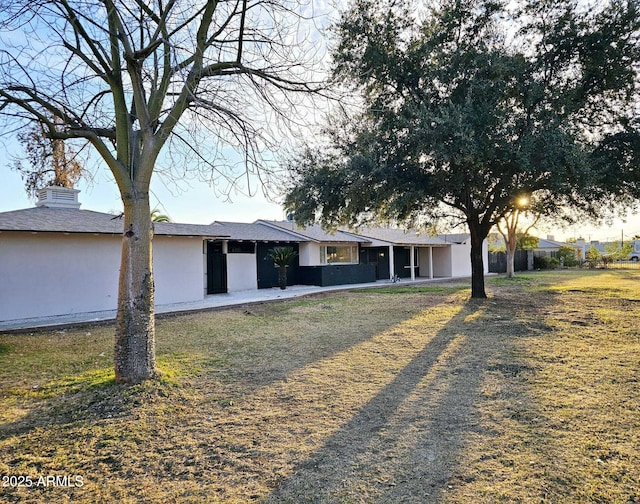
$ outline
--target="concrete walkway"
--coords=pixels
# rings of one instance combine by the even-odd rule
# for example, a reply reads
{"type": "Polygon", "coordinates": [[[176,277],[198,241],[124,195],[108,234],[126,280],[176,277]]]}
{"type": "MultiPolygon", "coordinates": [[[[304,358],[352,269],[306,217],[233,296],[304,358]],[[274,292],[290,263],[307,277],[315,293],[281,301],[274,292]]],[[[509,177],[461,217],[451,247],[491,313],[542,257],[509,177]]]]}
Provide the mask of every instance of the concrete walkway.
{"type": "MultiPolygon", "coordinates": [[[[432,283],[449,283],[453,281],[466,282],[469,278],[453,278],[427,279],[421,278],[414,281],[404,279],[395,284],[389,281],[379,281],[374,283],[356,284],[325,287],[298,285],[287,287],[286,291],[278,288],[244,291],[222,294],[210,295],[199,301],[161,305],[156,306],[156,315],[183,313],[281,300],[294,298],[324,292],[331,292],[343,290],[395,286],[401,286],[432,283]]],[[[7,332],[26,331],[33,329],[56,328],[81,324],[89,324],[102,323],[116,320],[116,310],[103,311],[34,318],[0,321],[0,332],[7,332]]]]}

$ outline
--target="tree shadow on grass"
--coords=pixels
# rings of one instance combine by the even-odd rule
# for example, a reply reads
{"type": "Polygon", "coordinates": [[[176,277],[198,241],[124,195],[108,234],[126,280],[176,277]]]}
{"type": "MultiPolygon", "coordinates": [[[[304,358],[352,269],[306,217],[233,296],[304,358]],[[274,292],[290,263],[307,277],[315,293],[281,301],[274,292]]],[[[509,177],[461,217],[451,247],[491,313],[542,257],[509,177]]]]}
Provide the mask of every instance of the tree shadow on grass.
{"type": "MultiPolygon", "coordinates": [[[[40,383],[29,389],[16,390],[17,412],[11,420],[0,423],[0,440],[13,436],[29,434],[35,430],[79,422],[92,423],[131,415],[140,406],[146,403],[171,399],[175,403],[188,403],[183,399],[181,388],[185,387],[198,394],[204,395],[207,401],[225,401],[217,396],[208,374],[221,378],[232,392],[239,387],[243,394],[283,379],[300,368],[361,343],[399,322],[395,319],[382,321],[364,331],[353,331],[353,337],[348,338],[337,330],[319,346],[314,345],[315,332],[310,329],[301,336],[305,344],[301,346],[293,345],[273,329],[278,347],[275,352],[268,348],[275,358],[265,359],[263,355],[270,355],[264,349],[268,342],[251,350],[253,359],[230,366],[216,351],[223,350],[224,346],[215,347],[213,352],[201,341],[193,348],[167,345],[162,356],[158,357],[159,366],[162,360],[168,369],[183,371],[193,364],[200,369],[185,385],[179,385],[174,381],[161,378],[138,385],[128,386],[116,384],[111,366],[61,374],[45,381],[34,375],[31,380],[40,383]],[[198,353],[201,349],[208,353],[198,353]]],[[[309,305],[311,314],[331,315],[333,311],[330,302],[334,297],[326,295],[280,305],[285,313],[294,309],[300,304],[305,308],[309,305]]],[[[180,338],[181,315],[159,323],[158,338],[180,338]]],[[[416,313],[425,307],[409,307],[393,315],[399,320],[416,313]]],[[[272,306],[258,307],[245,316],[250,319],[263,312],[273,315],[272,306]]],[[[435,309],[446,298],[438,296],[426,299],[426,308],[435,309]]],[[[224,341],[224,330],[218,325],[212,328],[212,337],[224,341]]],[[[258,325],[253,322],[252,331],[272,331],[271,325],[257,330],[258,325]]],[[[0,351],[8,351],[9,346],[5,345],[0,351]]],[[[260,341],[259,335],[255,335],[253,340],[260,341]]],[[[237,400],[232,395],[229,400],[237,400]]]]}
{"type": "MultiPolygon", "coordinates": [[[[278,304],[268,304],[237,309],[235,313],[244,312],[248,322],[246,326],[236,319],[231,320],[236,335],[226,335],[223,326],[207,327],[208,335],[212,343],[206,347],[202,362],[202,372],[221,382],[241,386],[243,393],[254,391],[287,379],[301,369],[350,350],[426,310],[435,310],[452,302],[450,295],[464,288],[457,288],[444,291],[412,291],[414,295],[390,296],[386,305],[381,302],[377,292],[373,294],[359,291],[355,293],[324,293],[278,304]],[[374,303],[368,303],[366,297],[372,295],[376,297],[374,303]],[[381,309],[386,314],[385,318],[380,315],[381,309]]],[[[206,379],[200,383],[207,387],[211,386],[206,379]]],[[[179,318],[173,322],[179,325],[179,318]]]]}
{"type": "Polygon", "coordinates": [[[517,320],[511,321],[506,331],[501,317],[492,313],[490,300],[471,300],[436,334],[406,367],[318,450],[309,458],[299,463],[291,476],[282,481],[264,501],[269,503],[334,502],[437,502],[456,483],[451,478],[456,464],[465,464],[458,456],[467,437],[482,434],[476,405],[480,396],[484,375],[493,366],[508,362],[503,341],[513,333],[527,333],[527,327],[517,320]]]}

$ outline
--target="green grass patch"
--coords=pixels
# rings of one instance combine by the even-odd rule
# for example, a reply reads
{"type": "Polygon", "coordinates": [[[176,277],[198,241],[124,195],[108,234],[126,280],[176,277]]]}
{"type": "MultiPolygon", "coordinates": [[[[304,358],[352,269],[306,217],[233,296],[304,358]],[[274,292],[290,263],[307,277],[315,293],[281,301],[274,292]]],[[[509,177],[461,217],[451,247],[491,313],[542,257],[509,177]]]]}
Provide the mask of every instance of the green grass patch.
{"type": "Polygon", "coordinates": [[[491,277],[486,280],[487,285],[503,287],[512,285],[517,284],[531,284],[535,281],[535,277],[531,275],[522,274],[518,274],[515,276],[510,278],[506,276],[491,277]]]}
{"type": "Polygon", "coordinates": [[[112,367],[96,369],[88,370],[77,374],[63,375],[40,386],[32,386],[33,395],[43,398],[49,398],[64,394],[75,393],[81,391],[86,391],[107,386],[113,386],[115,383],[115,374],[112,367]]]}
{"type": "Polygon", "coordinates": [[[350,290],[349,293],[380,294],[392,294],[396,295],[401,294],[421,294],[444,295],[448,295],[464,291],[471,291],[468,287],[459,285],[453,286],[443,286],[439,285],[427,286],[402,286],[379,287],[375,288],[355,289],[350,290]]]}

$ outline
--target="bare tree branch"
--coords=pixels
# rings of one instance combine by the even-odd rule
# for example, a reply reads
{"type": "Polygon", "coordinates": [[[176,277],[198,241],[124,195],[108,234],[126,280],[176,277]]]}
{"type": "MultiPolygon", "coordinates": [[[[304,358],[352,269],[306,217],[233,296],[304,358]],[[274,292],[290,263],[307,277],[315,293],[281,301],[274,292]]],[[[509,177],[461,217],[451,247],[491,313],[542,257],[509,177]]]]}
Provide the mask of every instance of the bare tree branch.
{"type": "MultiPolygon", "coordinates": [[[[150,183],[153,172],[163,172],[161,152],[171,161],[183,158],[183,171],[196,170],[202,177],[209,171],[212,184],[226,184],[229,191],[245,182],[250,193],[253,179],[267,184],[274,174],[268,165],[284,139],[282,133],[303,121],[293,113],[325,91],[320,78],[314,78],[316,50],[298,42],[303,0],[64,0],[62,0],[16,0],[0,11],[0,115],[5,131],[15,132],[33,122],[40,123],[51,140],[84,140],[83,146],[91,145],[111,171],[118,185],[124,206],[124,229],[118,303],[115,364],[117,381],[136,382],[155,376],[152,260],[151,256],[150,183]],[[225,146],[234,150],[235,155],[226,155],[225,146]]],[[[166,165],[169,176],[177,170],[174,163],[166,165]]]]}

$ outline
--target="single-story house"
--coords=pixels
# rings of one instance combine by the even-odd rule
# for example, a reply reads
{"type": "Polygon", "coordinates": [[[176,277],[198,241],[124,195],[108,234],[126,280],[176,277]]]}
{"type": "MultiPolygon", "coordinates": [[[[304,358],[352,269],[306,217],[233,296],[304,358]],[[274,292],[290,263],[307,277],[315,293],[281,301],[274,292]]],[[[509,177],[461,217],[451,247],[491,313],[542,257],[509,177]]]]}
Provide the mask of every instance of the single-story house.
{"type": "Polygon", "coordinates": [[[547,235],[547,238],[538,238],[538,246],[532,249],[535,257],[540,257],[544,256],[549,257],[556,257],[557,254],[561,247],[568,245],[562,242],[556,241],[552,235],[547,235]]]}
{"type": "Polygon", "coordinates": [[[368,238],[372,241],[361,248],[361,262],[376,265],[376,278],[380,280],[392,277],[415,279],[424,278],[441,278],[467,276],[471,276],[470,251],[470,234],[457,234],[433,236],[416,231],[393,228],[372,227],[360,228],[356,231],[359,235],[368,238]]]}
{"type": "MultiPolygon", "coordinates": [[[[308,241],[300,244],[300,267],[349,266],[356,269],[341,269],[340,283],[361,283],[366,281],[387,280],[394,278],[425,279],[471,276],[470,255],[470,234],[450,234],[433,237],[417,231],[386,227],[361,227],[356,230],[340,229],[330,233],[318,225],[306,227],[299,226],[292,220],[278,222],[264,221],[257,221],[299,235],[308,241]]],[[[484,248],[485,264],[487,258],[488,249],[485,243],[484,248]]],[[[485,265],[485,273],[489,271],[485,265]]]]}
{"type": "MultiPolygon", "coordinates": [[[[288,283],[326,286],[388,280],[395,276],[410,279],[470,276],[469,235],[445,235],[434,237],[396,229],[368,228],[355,231],[339,230],[332,234],[317,225],[303,228],[290,221],[276,222],[260,220],[252,223],[214,222],[208,225],[158,223],[154,225],[153,262],[157,305],[196,301],[221,293],[277,287],[278,281],[277,270],[266,254],[275,246],[291,246],[298,254],[288,273],[288,283]]],[[[41,190],[36,207],[0,213],[0,321],[110,310],[116,309],[123,223],[121,216],[80,209],[77,190],[54,187],[41,190]]]]}
{"type": "MultiPolygon", "coordinates": [[[[49,188],[40,192],[36,208],[0,213],[0,320],[7,320],[116,309],[117,304],[118,278],[122,246],[123,220],[118,216],[79,209],[76,190],[49,188]]],[[[206,263],[203,253],[203,240],[226,238],[224,227],[219,225],[210,226],[157,223],[155,227],[153,257],[156,291],[155,298],[157,304],[168,304],[200,299],[204,294],[206,263]]]]}
{"type": "Polygon", "coordinates": [[[332,286],[336,285],[375,282],[375,267],[359,261],[359,250],[370,242],[368,238],[338,230],[334,232],[325,230],[318,224],[305,227],[298,226],[291,220],[277,222],[260,220],[257,223],[297,236],[300,241],[298,250],[298,275],[291,275],[294,283],[306,285],[332,286]]]}

